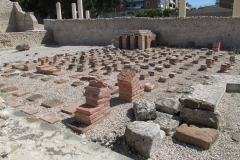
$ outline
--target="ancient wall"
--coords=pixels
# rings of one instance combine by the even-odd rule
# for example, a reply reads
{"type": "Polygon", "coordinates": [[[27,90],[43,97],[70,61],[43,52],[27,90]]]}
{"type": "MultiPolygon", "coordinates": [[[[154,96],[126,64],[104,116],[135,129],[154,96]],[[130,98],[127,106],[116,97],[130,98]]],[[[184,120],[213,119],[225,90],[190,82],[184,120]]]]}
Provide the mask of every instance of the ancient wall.
{"type": "Polygon", "coordinates": [[[41,30],[43,29],[43,25],[38,24],[38,22],[32,12],[23,12],[21,8],[17,2],[12,2],[8,0],[0,0],[0,33],[7,32],[21,32],[29,30],[41,30]]]}
{"type": "Polygon", "coordinates": [[[54,43],[53,32],[49,31],[31,31],[27,32],[14,32],[4,33],[0,33],[0,48],[15,47],[19,44],[23,42],[25,42],[29,43],[30,47],[32,46],[36,46],[42,44],[50,44],[54,43]]]}
{"type": "Polygon", "coordinates": [[[0,10],[0,33],[5,32],[12,32],[17,31],[16,17],[15,14],[13,6],[13,2],[11,2],[8,0],[0,0],[0,7],[1,5],[0,10]]]}
{"type": "Polygon", "coordinates": [[[104,19],[76,20],[44,20],[44,26],[46,30],[53,30],[54,34],[55,42],[64,45],[108,45],[115,36],[119,35],[125,31],[131,30],[142,29],[148,29],[152,31],[157,34],[158,41],[158,45],[168,43],[169,45],[173,45],[181,47],[186,46],[188,41],[194,41],[197,46],[201,46],[205,47],[210,44],[215,40],[219,39],[223,41],[224,48],[230,48],[234,46],[240,46],[240,18],[235,18],[227,17],[223,18],[213,17],[192,17],[184,19],[180,18],[124,18],[104,19]]]}

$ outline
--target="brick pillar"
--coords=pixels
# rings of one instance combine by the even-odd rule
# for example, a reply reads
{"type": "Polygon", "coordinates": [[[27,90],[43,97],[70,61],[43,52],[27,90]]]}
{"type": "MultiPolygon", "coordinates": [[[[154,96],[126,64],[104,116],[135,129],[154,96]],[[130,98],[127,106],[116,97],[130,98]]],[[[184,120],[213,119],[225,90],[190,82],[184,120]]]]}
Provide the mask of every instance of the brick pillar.
{"type": "Polygon", "coordinates": [[[122,47],[123,49],[127,49],[127,35],[122,35],[122,47]]]}
{"type": "Polygon", "coordinates": [[[77,121],[81,123],[87,124],[89,125],[105,117],[110,114],[111,109],[110,108],[110,100],[112,89],[112,88],[105,83],[100,80],[101,81],[95,80],[91,80],[89,86],[85,87],[86,90],[85,91],[84,95],[86,98],[86,103],[76,108],[76,112],[74,113],[77,121]]]}
{"type": "Polygon", "coordinates": [[[138,37],[138,49],[140,50],[144,50],[145,48],[145,36],[141,35],[139,36],[138,37]]]}
{"type": "Polygon", "coordinates": [[[135,49],[135,37],[136,36],[132,35],[130,37],[130,48],[131,50],[135,49]]]}
{"type": "Polygon", "coordinates": [[[115,44],[114,44],[116,48],[120,48],[120,36],[116,36],[115,39],[115,44]]]}

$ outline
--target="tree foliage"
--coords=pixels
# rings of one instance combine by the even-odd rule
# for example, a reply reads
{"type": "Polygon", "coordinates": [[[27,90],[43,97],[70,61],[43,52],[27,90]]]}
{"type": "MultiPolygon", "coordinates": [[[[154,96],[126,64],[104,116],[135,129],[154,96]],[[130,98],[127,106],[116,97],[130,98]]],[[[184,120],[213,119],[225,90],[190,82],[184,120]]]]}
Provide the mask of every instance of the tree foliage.
{"type": "Polygon", "coordinates": [[[155,9],[148,9],[142,10],[138,12],[135,13],[135,16],[138,17],[153,17],[158,16],[162,17],[160,16],[169,17],[171,15],[177,15],[179,11],[179,9],[177,8],[173,8],[175,9],[168,8],[163,10],[159,8],[155,9]]]}
{"type": "MultiPolygon", "coordinates": [[[[49,17],[50,18],[56,18],[56,3],[59,2],[61,3],[62,15],[63,13],[62,17],[67,19],[68,18],[72,18],[72,14],[71,3],[77,3],[77,0],[12,0],[10,1],[17,2],[18,2],[22,8],[26,11],[32,11],[37,13],[41,16],[39,17],[45,18],[49,17]]],[[[100,14],[115,10],[114,9],[114,7],[120,3],[120,0],[83,0],[83,6],[84,10],[88,10],[97,17],[100,14]]]]}

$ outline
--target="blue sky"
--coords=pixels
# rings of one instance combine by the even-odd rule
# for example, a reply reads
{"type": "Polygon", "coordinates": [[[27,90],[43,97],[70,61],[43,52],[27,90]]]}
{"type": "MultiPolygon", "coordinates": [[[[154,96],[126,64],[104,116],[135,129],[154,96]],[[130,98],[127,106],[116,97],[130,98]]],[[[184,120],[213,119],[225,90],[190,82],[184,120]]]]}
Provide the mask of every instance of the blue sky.
{"type": "Polygon", "coordinates": [[[216,1],[217,0],[187,0],[188,3],[192,5],[192,6],[197,8],[197,7],[209,5],[214,5],[216,1]]]}

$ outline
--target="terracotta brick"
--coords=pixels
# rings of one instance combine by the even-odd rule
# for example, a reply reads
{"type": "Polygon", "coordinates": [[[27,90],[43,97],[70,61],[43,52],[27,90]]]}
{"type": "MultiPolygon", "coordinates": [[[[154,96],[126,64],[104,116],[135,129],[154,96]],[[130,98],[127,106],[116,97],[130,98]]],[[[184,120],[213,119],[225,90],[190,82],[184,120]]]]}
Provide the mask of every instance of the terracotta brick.
{"type": "Polygon", "coordinates": [[[96,98],[96,100],[90,99],[86,99],[86,103],[90,105],[96,106],[106,103],[110,101],[110,98],[108,98],[104,99],[97,100],[96,98]]]}
{"type": "Polygon", "coordinates": [[[49,123],[53,124],[61,121],[60,120],[60,119],[47,115],[40,118],[41,119],[49,123]]]}
{"type": "Polygon", "coordinates": [[[77,107],[79,107],[79,105],[77,104],[72,104],[62,109],[61,111],[68,114],[74,114],[74,112],[75,112],[77,107]]]}
{"type": "Polygon", "coordinates": [[[63,102],[57,99],[51,99],[46,101],[42,103],[41,104],[41,105],[48,108],[52,108],[57,106],[63,103],[63,102]]]}
{"type": "Polygon", "coordinates": [[[13,93],[14,96],[21,97],[31,93],[32,92],[25,90],[21,90],[23,91],[19,91],[15,93],[13,93]]]}
{"type": "Polygon", "coordinates": [[[85,115],[78,112],[75,112],[75,114],[76,120],[82,123],[88,124],[89,125],[104,117],[110,113],[111,111],[110,106],[109,108],[105,107],[105,108],[101,110],[90,116],[85,115]]]}
{"type": "Polygon", "coordinates": [[[90,105],[86,104],[84,104],[76,108],[77,112],[81,113],[85,115],[91,115],[99,111],[100,109],[101,111],[104,107],[104,105],[100,105],[95,107],[95,106],[90,105]]]}
{"type": "Polygon", "coordinates": [[[54,83],[61,84],[68,82],[68,80],[62,79],[58,79],[60,80],[55,80],[54,83]]]}
{"type": "Polygon", "coordinates": [[[18,107],[22,106],[22,104],[18,102],[14,101],[10,102],[9,101],[8,105],[14,108],[18,108],[18,107]]]}
{"type": "Polygon", "coordinates": [[[99,88],[88,86],[86,86],[85,89],[89,91],[103,92],[110,93],[111,95],[112,90],[111,90],[107,88],[99,88]]]}
{"type": "Polygon", "coordinates": [[[38,110],[29,108],[25,108],[21,110],[21,111],[26,113],[30,115],[37,114],[38,112],[38,110]]]}

